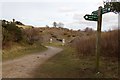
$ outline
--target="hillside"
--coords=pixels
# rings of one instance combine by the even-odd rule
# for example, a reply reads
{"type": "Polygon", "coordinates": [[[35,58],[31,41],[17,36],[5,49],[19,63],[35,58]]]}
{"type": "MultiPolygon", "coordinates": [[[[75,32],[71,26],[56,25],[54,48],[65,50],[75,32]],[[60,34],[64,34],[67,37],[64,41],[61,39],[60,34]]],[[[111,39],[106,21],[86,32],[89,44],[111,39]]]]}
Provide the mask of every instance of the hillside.
{"type": "MultiPolygon", "coordinates": [[[[84,30],[86,31],[74,30],[70,30],[66,28],[58,27],[35,27],[26,25],[18,21],[8,22],[10,21],[3,20],[2,23],[2,34],[3,32],[2,46],[4,55],[3,56],[4,59],[8,59],[10,58],[10,54],[11,52],[14,57],[14,55],[17,56],[21,56],[16,54],[18,54],[25,55],[20,53],[22,53],[31,52],[29,51],[33,52],[35,48],[35,51],[43,51],[41,50],[45,48],[41,45],[48,45],[50,43],[50,39],[52,39],[52,43],[58,44],[62,45],[63,38],[65,40],[65,44],[67,45],[73,41],[77,38],[81,37],[86,36],[92,35],[94,32],[95,31],[84,30]],[[32,51],[29,49],[33,48],[32,51]]],[[[88,29],[87,27],[86,29],[88,29]]]]}
{"type": "Polygon", "coordinates": [[[60,42],[58,43],[62,42],[63,39],[65,39],[65,42],[68,43],[75,39],[76,38],[86,36],[92,35],[94,32],[94,31],[89,32],[76,30],[70,30],[66,28],[64,28],[58,27],[60,28],[54,27],[41,27],[36,29],[40,30],[39,31],[40,36],[41,34],[42,42],[44,43],[48,43],[50,40],[51,37],[53,40],[53,42],[60,42]]]}
{"type": "MultiPolygon", "coordinates": [[[[95,33],[95,31],[90,28],[86,27],[85,30],[81,31],[82,30],[74,30],[61,27],[47,27],[49,26],[43,27],[37,27],[29,25],[23,24],[23,23],[19,21],[15,21],[15,20],[14,18],[12,22],[10,21],[11,22],[4,20],[2,20],[3,34],[3,35],[7,37],[2,37],[4,38],[2,39],[6,38],[5,39],[6,41],[5,40],[6,45],[8,43],[7,39],[8,40],[12,42],[26,41],[27,39],[27,42],[31,44],[32,43],[37,39],[38,41],[38,38],[40,42],[43,43],[49,43],[50,39],[53,39],[53,42],[57,42],[61,43],[64,38],[65,40],[65,42],[68,43],[72,41],[76,38],[82,37],[85,36],[89,36],[95,33]],[[15,40],[10,39],[13,37],[13,38],[17,37],[16,38],[15,40]],[[8,30],[8,34],[6,33],[8,30]]],[[[3,41],[4,44],[4,39],[3,41]]]]}

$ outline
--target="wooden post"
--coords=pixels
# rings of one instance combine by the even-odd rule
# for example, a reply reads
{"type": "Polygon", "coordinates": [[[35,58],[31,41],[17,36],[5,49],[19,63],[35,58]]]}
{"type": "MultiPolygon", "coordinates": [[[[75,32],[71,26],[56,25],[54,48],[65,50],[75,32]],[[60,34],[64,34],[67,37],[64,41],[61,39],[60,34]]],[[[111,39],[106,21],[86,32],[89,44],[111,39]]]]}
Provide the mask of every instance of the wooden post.
{"type": "Polygon", "coordinates": [[[120,13],[118,13],[118,29],[120,29],[120,13]]]}
{"type": "Polygon", "coordinates": [[[2,54],[3,56],[2,51],[2,20],[0,20],[0,79],[2,80],[2,54]]]}
{"type": "Polygon", "coordinates": [[[99,73],[99,61],[101,50],[101,32],[102,18],[102,9],[101,5],[98,9],[98,15],[97,28],[96,41],[96,72],[99,73]]]}

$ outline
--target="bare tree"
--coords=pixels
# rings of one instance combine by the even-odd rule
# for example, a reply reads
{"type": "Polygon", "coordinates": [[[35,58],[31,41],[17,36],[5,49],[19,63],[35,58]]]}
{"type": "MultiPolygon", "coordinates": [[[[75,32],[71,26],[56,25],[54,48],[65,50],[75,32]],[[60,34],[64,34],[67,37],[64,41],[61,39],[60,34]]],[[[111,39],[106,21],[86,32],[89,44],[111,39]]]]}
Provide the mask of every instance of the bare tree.
{"type": "Polygon", "coordinates": [[[57,23],[55,22],[53,22],[53,27],[56,27],[57,25],[57,23]]]}

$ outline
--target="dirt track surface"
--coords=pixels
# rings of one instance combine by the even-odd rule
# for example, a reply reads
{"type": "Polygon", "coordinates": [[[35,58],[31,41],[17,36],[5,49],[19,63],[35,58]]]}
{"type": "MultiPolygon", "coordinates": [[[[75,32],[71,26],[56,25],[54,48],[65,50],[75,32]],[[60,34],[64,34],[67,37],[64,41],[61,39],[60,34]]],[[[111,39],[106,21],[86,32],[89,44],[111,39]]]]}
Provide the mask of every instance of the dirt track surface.
{"type": "Polygon", "coordinates": [[[3,63],[2,66],[2,77],[5,78],[34,78],[34,74],[32,74],[33,70],[34,72],[37,67],[38,67],[47,60],[53,56],[63,50],[60,48],[53,47],[47,46],[48,50],[44,52],[37,53],[28,55],[20,58],[18,59],[11,60],[3,63]]]}

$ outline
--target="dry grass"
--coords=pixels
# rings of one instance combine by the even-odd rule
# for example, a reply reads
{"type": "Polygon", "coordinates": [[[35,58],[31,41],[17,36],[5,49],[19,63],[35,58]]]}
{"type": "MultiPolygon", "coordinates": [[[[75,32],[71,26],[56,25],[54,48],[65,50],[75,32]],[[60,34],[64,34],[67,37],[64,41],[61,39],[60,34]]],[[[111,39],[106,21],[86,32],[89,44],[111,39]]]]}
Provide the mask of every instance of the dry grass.
{"type": "Polygon", "coordinates": [[[23,44],[13,43],[13,46],[10,48],[2,50],[2,54],[3,52],[2,56],[2,60],[5,61],[10,60],[24,56],[30,54],[43,51],[46,50],[46,47],[45,47],[38,43],[39,44],[29,45],[23,44]]]}
{"type": "MultiPolygon", "coordinates": [[[[102,33],[101,38],[101,55],[104,56],[109,57],[113,57],[117,58],[118,56],[118,30],[113,30],[115,31],[104,32],[102,33]]],[[[96,37],[94,36],[87,36],[79,38],[79,40],[77,40],[75,46],[76,46],[76,50],[77,50],[79,56],[82,56],[80,55],[85,56],[95,54],[96,39],[96,37]]]]}
{"type": "Polygon", "coordinates": [[[102,34],[102,41],[101,44],[102,42],[101,47],[101,52],[103,56],[116,57],[118,57],[118,31],[116,30],[117,31],[113,31],[102,34]]]}
{"type": "Polygon", "coordinates": [[[113,62],[115,61],[110,59],[101,58],[100,65],[100,74],[98,75],[96,74],[95,69],[95,56],[89,56],[78,58],[75,56],[76,52],[73,48],[67,46],[63,48],[64,50],[59,53],[58,54],[54,56],[43,64],[38,67],[34,72],[34,74],[33,72],[35,78],[75,78],[75,79],[76,80],[76,78],[94,78],[92,80],[99,78],[102,80],[104,80],[101,78],[117,78],[118,76],[118,65],[117,67],[118,63],[117,62],[113,62]]]}
{"type": "Polygon", "coordinates": [[[16,25],[21,28],[26,29],[32,28],[32,26],[22,25],[16,25]]]}

